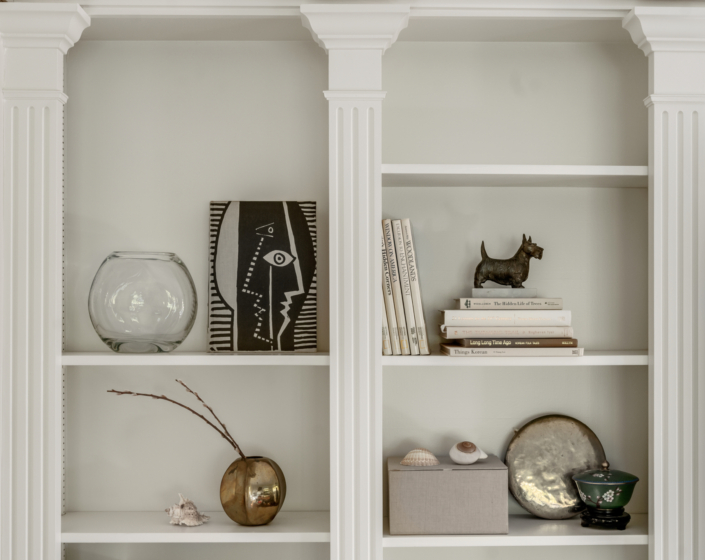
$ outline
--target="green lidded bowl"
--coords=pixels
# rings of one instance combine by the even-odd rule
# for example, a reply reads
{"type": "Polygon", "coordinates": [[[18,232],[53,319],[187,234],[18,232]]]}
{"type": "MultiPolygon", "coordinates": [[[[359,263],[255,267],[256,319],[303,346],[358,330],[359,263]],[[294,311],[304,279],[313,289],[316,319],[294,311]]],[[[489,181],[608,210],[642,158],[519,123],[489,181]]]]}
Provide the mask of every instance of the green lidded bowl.
{"type": "Polygon", "coordinates": [[[639,480],[636,476],[626,472],[617,470],[609,470],[609,462],[604,462],[601,469],[596,469],[585,471],[572,477],[578,488],[581,499],[589,508],[607,510],[623,508],[628,504],[631,498],[636,484],[639,480]]]}

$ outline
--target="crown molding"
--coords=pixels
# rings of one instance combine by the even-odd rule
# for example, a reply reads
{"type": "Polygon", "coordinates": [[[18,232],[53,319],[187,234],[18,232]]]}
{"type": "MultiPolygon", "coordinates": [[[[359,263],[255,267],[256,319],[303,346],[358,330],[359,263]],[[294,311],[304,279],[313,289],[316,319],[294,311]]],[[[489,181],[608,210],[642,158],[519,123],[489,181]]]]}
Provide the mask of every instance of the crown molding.
{"type": "Polygon", "coordinates": [[[90,18],[79,4],[47,3],[26,3],[15,2],[0,4],[0,34],[4,48],[58,48],[64,55],[77,42],[83,32],[90,24],[90,18]]]}
{"type": "Polygon", "coordinates": [[[591,7],[587,6],[572,7],[568,6],[533,7],[512,5],[508,6],[500,6],[495,4],[487,5],[415,5],[411,5],[411,18],[475,18],[498,19],[515,19],[522,18],[537,19],[560,20],[600,19],[615,20],[622,19],[629,14],[629,8],[610,8],[602,6],[591,7]]]}
{"type": "Polygon", "coordinates": [[[326,99],[330,100],[335,99],[339,100],[376,99],[383,100],[386,96],[387,91],[380,91],[372,90],[368,91],[364,90],[328,90],[323,92],[326,99]]]}
{"type": "Polygon", "coordinates": [[[705,94],[660,94],[648,95],[644,100],[644,103],[647,108],[657,103],[686,104],[705,104],[705,94]]]}
{"type": "Polygon", "coordinates": [[[48,90],[21,90],[3,89],[3,98],[7,100],[32,101],[37,100],[48,100],[50,101],[57,100],[64,104],[67,102],[68,98],[66,94],[60,91],[48,90]]]}
{"type": "Polygon", "coordinates": [[[639,7],[633,9],[624,19],[622,25],[630,34],[634,42],[647,56],[654,52],[705,52],[705,7],[639,7]]]}
{"type": "Polygon", "coordinates": [[[361,50],[370,49],[385,51],[395,42],[401,30],[408,25],[410,10],[409,6],[397,5],[345,4],[310,4],[301,6],[301,15],[303,24],[311,33],[315,41],[327,51],[339,49],[361,50]]]}

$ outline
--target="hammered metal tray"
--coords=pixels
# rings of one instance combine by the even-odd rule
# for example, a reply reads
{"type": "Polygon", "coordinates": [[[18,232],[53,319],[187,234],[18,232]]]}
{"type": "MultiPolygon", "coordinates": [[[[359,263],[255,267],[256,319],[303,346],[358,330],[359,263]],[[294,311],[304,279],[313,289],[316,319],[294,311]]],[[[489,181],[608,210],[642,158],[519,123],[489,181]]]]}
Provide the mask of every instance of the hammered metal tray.
{"type": "Polygon", "coordinates": [[[570,518],[581,512],[585,507],[580,498],[572,476],[586,470],[599,468],[606,459],[602,444],[592,430],[574,418],[561,415],[548,415],[532,420],[517,431],[508,446],[505,461],[508,468],[509,489],[520,505],[529,512],[541,518],[557,520],[570,518]]]}

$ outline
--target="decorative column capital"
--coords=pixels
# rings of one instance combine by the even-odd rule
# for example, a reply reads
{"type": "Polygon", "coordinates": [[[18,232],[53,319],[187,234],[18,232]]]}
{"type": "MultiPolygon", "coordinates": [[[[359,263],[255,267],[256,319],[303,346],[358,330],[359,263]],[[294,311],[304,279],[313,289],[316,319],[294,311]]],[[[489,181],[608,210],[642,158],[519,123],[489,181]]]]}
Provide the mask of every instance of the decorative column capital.
{"type": "Polygon", "coordinates": [[[401,5],[341,4],[311,4],[301,6],[303,25],[310,30],[317,43],[328,52],[335,49],[371,49],[383,52],[395,42],[401,30],[408,25],[410,7],[401,5]]]}
{"type": "Polygon", "coordinates": [[[659,7],[637,6],[623,19],[623,26],[630,34],[634,42],[647,56],[654,52],[705,52],[705,7],[659,7]]]}
{"type": "Polygon", "coordinates": [[[0,3],[0,39],[2,43],[4,72],[0,80],[4,99],[55,99],[65,103],[67,98],[63,92],[63,73],[64,55],[77,42],[85,28],[90,25],[90,18],[79,4],[47,3],[0,3]]]}
{"type": "Polygon", "coordinates": [[[357,92],[382,90],[382,55],[396,40],[401,30],[408,25],[410,7],[395,5],[347,4],[311,4],[301,6],[302,24],[310,30],[314,39],[329,54],[329,90],[357,92]]]}
{"type": "Polygon", "coordinates": [[[90,25],[90,17],[79,4],[34,3],[9,3],[0,7],[0,34],[4,48],[50,48],[59,49],[64,55],[77,42],[85,28],[90,25]]]}
{"type": "Polygon", "coordinates": [[[676,103],[705,103],[705,7],[648,7],[640,6],[633,9],[623,20],[623,27],[630,33],[633,40],[649,59],[649,97],[644,101],[649,106],[656,102],[676,103]]]}

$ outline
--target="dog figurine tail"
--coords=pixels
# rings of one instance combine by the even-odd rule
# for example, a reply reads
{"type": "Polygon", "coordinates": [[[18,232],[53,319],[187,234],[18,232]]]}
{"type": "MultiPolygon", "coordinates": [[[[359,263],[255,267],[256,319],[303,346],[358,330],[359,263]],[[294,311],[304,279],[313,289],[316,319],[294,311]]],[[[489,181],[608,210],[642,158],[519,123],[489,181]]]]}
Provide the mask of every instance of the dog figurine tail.
{"type": "Polygon", "coordinates": [[[482,260],[486,260],[488,257],[487,253],[486,252],[484,244],[484,239],[481,244],[481,254],[482,260]]]}

